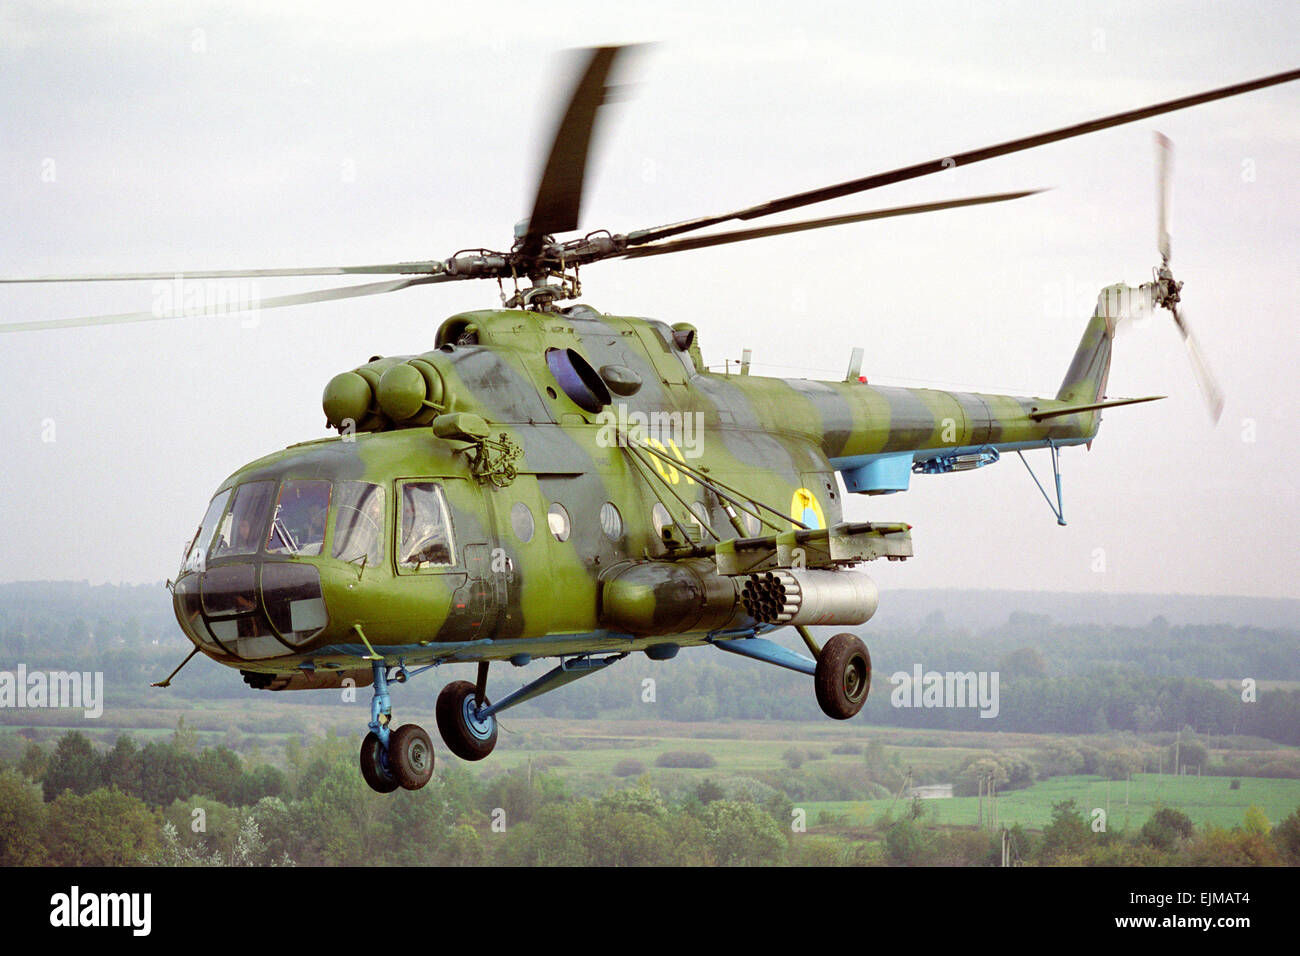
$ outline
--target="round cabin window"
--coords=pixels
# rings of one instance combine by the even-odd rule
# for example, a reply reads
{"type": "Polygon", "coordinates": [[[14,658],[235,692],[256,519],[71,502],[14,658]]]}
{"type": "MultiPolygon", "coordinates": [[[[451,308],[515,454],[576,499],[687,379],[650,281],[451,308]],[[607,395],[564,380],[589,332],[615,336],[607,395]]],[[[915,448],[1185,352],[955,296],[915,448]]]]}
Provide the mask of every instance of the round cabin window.
{"type": "Polygon", "coordinates": [[[552,504],[548,511],[548,523],[550,531],[557,541],[566,541],[570,537],[571,527],[569,515],[566,509],[558,502],[552,504]]]}
{"type": "Polygon", "coordinates": [[[511,526],[515,535],[521,542],[528,543],[533,536],[535,528],[534,518],[530,508],[523,501],[515,503],[512,507],[510,515],[511,526]]]}

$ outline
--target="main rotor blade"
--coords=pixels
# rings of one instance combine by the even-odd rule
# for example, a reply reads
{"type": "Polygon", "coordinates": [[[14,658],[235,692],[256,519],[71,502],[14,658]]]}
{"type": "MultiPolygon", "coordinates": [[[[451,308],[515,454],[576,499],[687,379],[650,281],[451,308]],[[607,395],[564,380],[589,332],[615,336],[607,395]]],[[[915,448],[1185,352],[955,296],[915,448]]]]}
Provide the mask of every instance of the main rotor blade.
{"type": "Polygon", "coordinates": [[[532,212],[520,251],[526,256],[534,256],[540,251],[543,238],[548,235],[577,230],[585,173],[598,109],[606,99],[606,80],[616,57],[625,47],[599,47],[589,50],[589,60],[556,130],[549,155],[540,178],[532,212]]]}
{"type": "Polygon", "coordinates": [[[353,274],[397,274],[434,275],[444,271],[443,262],[431,261],[355,266],[341,266],[271,269],[219,270],[128,273],[53,275],[26,277],[0,278],[0,284],[33,283],[165,280],[188,279],[244,278],[344,275],[353,274]]]}
{"type": "Polygon", "coordinates": [[[955,154],[842,183],[796,194],[721,215],[699,218],[628,233],[628,244],[639,245],[682,233],[732,220],[749,220],[936,173],[957,166],[963,166],[1212,101],[1299,79],[1300,70],[1293,70],[1081,123],[983,148],[955,154]]]}
{"type": "Polygon", "coordinates": [[[1158,224],[1157,235],[1158,249],[1164,265],[1168,267],[1171,256],[1170,235],[1168,229],[1168,221],[1171,193],[1173,147],[1171,141],[1161,133],[1155,132],[1155,139],[1157,158],[1157,184],[1158,224]]]}
{"type": "Polygon", "coordinates": [[[853,223],[1012,200],[1035,194],[1045,190],[1028,190],[1018,192],[988,195],[877,210],[859,213],[714,234],[637,247],[626,252],[624,258],[635,258],[689,250],[765,237],[853,223]]]}
{"type": "Polygon", "coordinates": [[[458,280],[467,277],[445,274],[387,281],[258,299],[239,300],[232,303],[196,303],[172,302],[166,305],[161,304],[149,311],[80,317],[76,318],[0,324],[0,333],[140,322],[187,317],[207,317],[227,315],[388,293],[418,285],[458,280]]]}
{"type": "Polygon", "coordinates": [[[1183,338],[1197,383],[1206,402],[1208,410],[1214,423],[1218,423],[1224,407],[1224,398],[1223,393],[1216,379],[1210,370],[1203,353],[1184,315],[1175,310],[1174,315],[1176,324],[1183,338]]]}

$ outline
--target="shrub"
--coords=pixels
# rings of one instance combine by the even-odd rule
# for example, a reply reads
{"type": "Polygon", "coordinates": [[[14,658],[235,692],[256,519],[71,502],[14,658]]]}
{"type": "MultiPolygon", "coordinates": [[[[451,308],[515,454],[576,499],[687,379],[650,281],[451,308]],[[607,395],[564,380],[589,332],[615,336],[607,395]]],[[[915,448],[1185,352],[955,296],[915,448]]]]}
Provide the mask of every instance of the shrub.
{"type": "Polygon", "coordinates": [[[662,768],[687,769],[708,769],[716,766],[716,761],[711,754],[703,752],[669,751],[659,755],[655,762],[656,766],[662,768]]]}

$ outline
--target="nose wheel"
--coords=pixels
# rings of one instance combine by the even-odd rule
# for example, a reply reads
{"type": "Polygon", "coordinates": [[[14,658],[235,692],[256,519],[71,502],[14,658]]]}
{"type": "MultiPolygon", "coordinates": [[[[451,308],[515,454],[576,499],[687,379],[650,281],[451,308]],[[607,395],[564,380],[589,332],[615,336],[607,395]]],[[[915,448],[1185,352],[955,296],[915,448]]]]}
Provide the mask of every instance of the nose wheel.
{"type": "Polygon", "coordinates": [[[364,780],[372,789],[379,793],[391,793],[399,787],[399,782],[392,768],[387,754],[377,734],[372,731],[367,733],[362,743],[360,754],[360,768],[364,780]]]}
{"type": "MultiPolygon", "coordinates": [[[[393,732],[389,728],[391,721],[391,700],[388,690],[387,668],[382,661],[374,661],[374,692],[372,703],[372,717],[367,734],[362,743],[359,758],[361,773],[367,784],[378,793],[391,793],[400,787],[409,790],[417,790],[428,784],[434,769],[434,751],[430,735],[417,724],[405,724],[393,732]]],[[[404,679],[405,669],[399,669],[398,679],[404,679]]]]}
{"type": "Polygon", "coordinates": [[[871,660],[865,644],[853,634],[838,634],[827,641],[817,659],[814,681],[816,698],[823,712],[831,718],[843,720],[855,716],[863,707],[869,694],[871,677],[871,660]]]}

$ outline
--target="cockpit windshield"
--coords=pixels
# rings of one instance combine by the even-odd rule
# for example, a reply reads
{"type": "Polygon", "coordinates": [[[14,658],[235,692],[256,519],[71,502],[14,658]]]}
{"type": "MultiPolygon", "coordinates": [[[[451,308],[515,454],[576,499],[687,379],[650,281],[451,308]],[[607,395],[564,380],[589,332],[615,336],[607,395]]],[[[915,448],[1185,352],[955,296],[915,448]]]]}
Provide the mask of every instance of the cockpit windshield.
{"type": "Polygon", "coordinates": [[[331,485],[327,480],[288,480],[283,483],[275,506],[266,545],[268,553],[310,556],[320,555],[323,546],[331,485]]]}
{"type": "Polygon", "coordinates": [[[256,481],[241,485],[236,489],[231,507],[220,527],[209,557],[214,559],[229,555],[254,553],[258,550],[269,513],[274,487],[273,481],[256,481]]]}
{"type": "Polygon", "coordinates": [[[227,490],[215,496],[212,500],[195,537],[191,543],[182,564],[181,573],[203,570],[209,545],[218,521],[223,513],[231,492],[227,490]]]}

